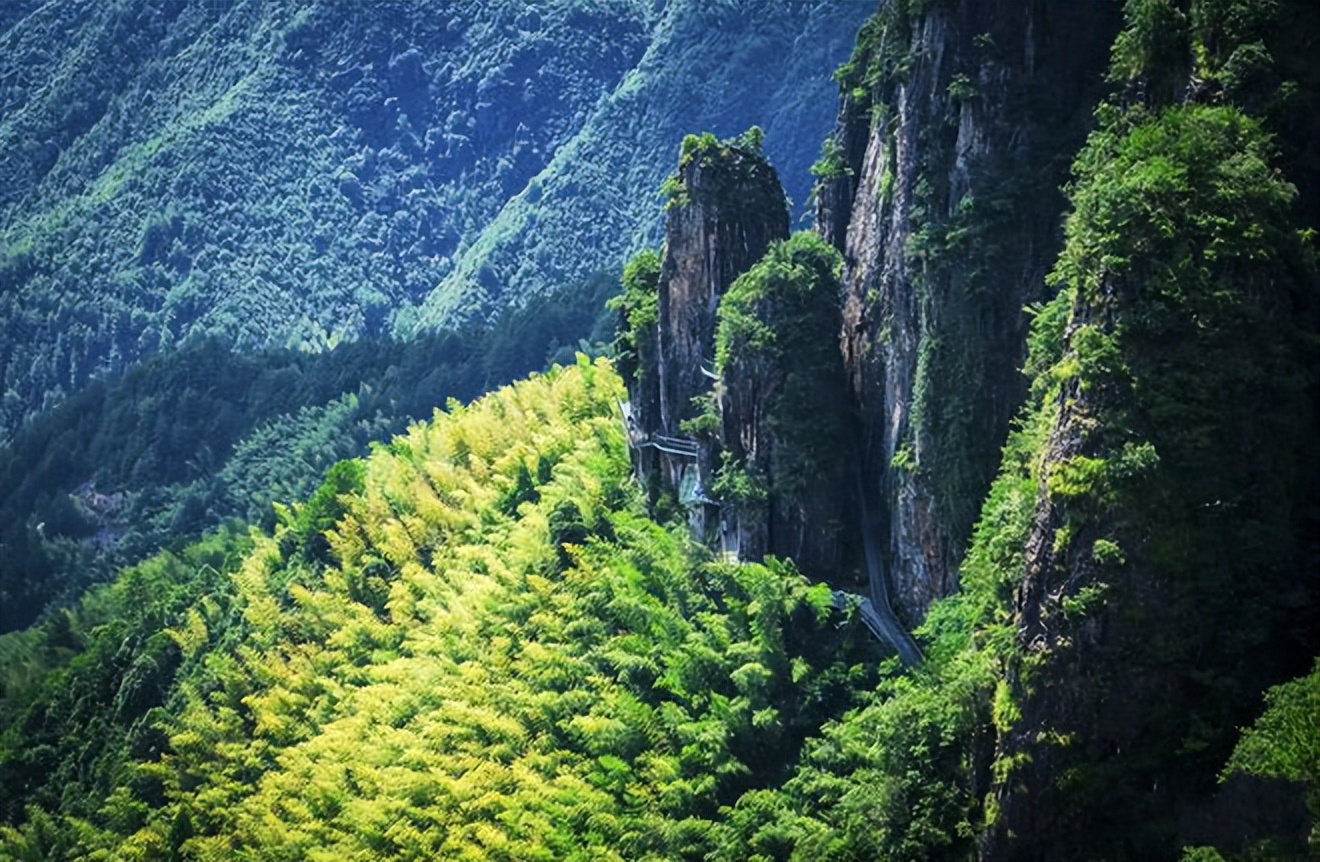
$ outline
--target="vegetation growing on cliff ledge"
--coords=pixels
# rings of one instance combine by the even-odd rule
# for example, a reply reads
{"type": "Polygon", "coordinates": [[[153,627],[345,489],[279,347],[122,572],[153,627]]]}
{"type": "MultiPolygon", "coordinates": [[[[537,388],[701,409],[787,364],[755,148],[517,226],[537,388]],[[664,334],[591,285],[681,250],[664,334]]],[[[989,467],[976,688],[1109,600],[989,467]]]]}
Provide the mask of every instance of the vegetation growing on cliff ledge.
{"type": "MultiPolygon", "coordinates": [[[[1032,458],[1032,473],[1049,496],[1018,498],[1032,512],[1023,565],[1009,582],[1020,583],[1014,614],[1026,630],[1009,665],[1014,696],[1025,699],[1024,718],[1001,732],[1001,758],[1027,757],[1075,777],[1046,791],[1044,775],[1029,782],[1017,768],[999,783],[999,795],[1012,798],[1014,783],[1027,781],[1035,805],[1082,825],[1113,817],[1145,819],[1148,829],[1112,838],[1110,853],[1138,855],[1166,853],[1174,824],[1160,825],[1149,813],[1208,795],[1206,779],[1223,765],[1252,706],[1238,694],[1295,672],[1311,641],[1297,612],[1315,613],[1315,587],[1297,582],[1314,456],[1307,451],[1315,422],[1309,402],[1315,360],[1294,309],[1307,304],[1315,279],[1290,218],[1291,187],[1270,167],[1270,147],[1258,125],[1232,108],[1188,106],[1110,113],[1077,160],[1066,246],[1055,272],[1069,287],[1070,319],[1046,397],[1034,409],[1053,417],[1032,458]],[[1119,678],[1124,697],[1145,703],[1137,716],[1096,698],[1119,678]],[[1075,706],[1063,713],[1042,704],[1065,686],[1075,706]],[[1105,799],[1105,819],[1087,812],[1095,799],[1105,799]]],[[[1012,823],[1039,822],[1018,810],[1012,823]]]]}
{"type": "MultiPolygon", "coordinates": [[[[721,377],[715,398],[708,406],[713,425],[720,430],[725,463],[713,491],[736,506],[754,508],[768,501],[746,493],[747,487],[762,486],[762,494],[775,497],[783,518],[804,518],[813,507],[823,522],[825,509],[808,504],[814,496],[848,501],[847,484],[854,468],[852,416],[836,341],[840,324],[838,272],[842,262],[837,252],[813,233],[803,231],[771,245],[764,258],[736,280],[719,304],[715,347],[715,372],[721,377]]],[[[807,530],[822,543],[837,543],[843,525],[837,521],[812,524],[807,530]]]]}
{"type": "MultiPolygon", "coordinates": [[[[658,321],[658,283],[661,267],[661,256],[655,249],[646,249],[631,257],[622,270],[622,293],[609,300],[608,307],[616,313],[618,319],[613,347],[616,365],[625,382],[631,385],[642,383],[641,379],[654,364],[657,334],[655,328],[658,321]]],[[[653,387],[656,381],[648,381],[653,387]]]]}
{"type": "Polygon", "coordinates": [[[754,182],[746,174],[754,174],[770,166],[762,149],[765,134],[760,127],[752,126],[740,134],[728,139],[721,140],[712,132],[685,135],[681,143],[678,170],[667,177],[660,189],[666,211],[687,206],[692,202],[688,189],[683,180],[683,174],[708,168],[714,170],[714,183],[709,189],[713,199],[724,205],[740,203],[740,190],[754,182]]]}

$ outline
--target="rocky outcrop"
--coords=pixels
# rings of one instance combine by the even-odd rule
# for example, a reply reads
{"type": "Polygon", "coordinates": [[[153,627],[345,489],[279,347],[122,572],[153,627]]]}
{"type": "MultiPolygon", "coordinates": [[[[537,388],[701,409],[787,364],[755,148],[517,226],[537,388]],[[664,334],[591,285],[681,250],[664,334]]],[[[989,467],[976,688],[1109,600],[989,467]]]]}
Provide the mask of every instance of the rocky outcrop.
{"type": "MultiPolygon", "coordinates": [[[[1157,263],[1158,255],[1136,255],[1128,274],[1109,273],[1098,259],[1113,248],[1102,246],[1092,263],[1097,290],[1079,293],[1066,326],[1066,354],[1055,369],[1078,368],[1042,406],[1054,416],[1037,459],[1039,483],[1023,551],[1022,579],[1012,599],[1014,652],[1005,669],[1000,713],[1012,717],[1000,727],[989,827],[981,838],[982,860],[1167,859],[1179,847],[1258,829],[1269,809],[1241,800],[1215,824],[1204,815],[1216,805],[1214,782],[1263,684],[1303,669],[1311,648],[1299,645],[1292,627],[1315,608],[1315,590],[1297,581],[1307,564],[1302,517],[1316,468],[1305,441],[1315,436],[1304,385],[1309,351],[1298,349],[1290,276],[1264,263],[1250,276],[1225,254],[1202,270],[1214,276],[1163,282],[1151,274],[1184,270],[1157,263]],[[1142,830],[1153,810],[1177,825],[1178,835],[1142,830]],[[1242,289],[1211,299],[1197,292],[1236,281],[1242,289]]],[[[1188,220],[1172,234],[1192,248],[1207,248],[1188,220]]],[[[1285,257],[1261,252],[1261,261],[1285,257]]]]}
{"type": "Polygon", "coordinates": [[[663,255],[657,281],[653,349],[649,333],[638,337],[638,368],[629,390],[633,402],[631,430],[639,471],[650,486],[671,489],[694,515],[694,530],[707,531],[702,499],[714,467],[710,446],[699,446],[684,428],[703,411],[692,399],[712,391],[717,306],[736,278],[759,260],[774,240],[787,238],[789,222],[785,197],[774,170],[759,152],[759,141],[752,137],[721,142],[709,134],[685,138],[678,171],[668,184],[670,194],[663,255]]]}
{"type": "Polygon", "coordinates": [[[715,143],[713,139],[690,145],[681,162],[665,233],[665,248],[659,284],[659,363],[661,428],[666,434],[679,435],[682,423],[697,416],[691,399],[710,390],[710,379],[702,370],[713,366],[717,305],[737,277],[761,258],[773,240],[788,238],[789,223],[786,202],[775,171],[761,155],[749,147],[715,143]]]}
{"type": "Polygon", "coordinates": [[[909,14],[904,3],[887,4],[863,31],[853,61],[843,70],[844,108],[823,162],[828,177],[818,192],[817,229],[844,254],[842,344],[844,361],[861,414],[866,493],[876,496],[887,535],[884,552],[896,604],[910,620],[920,619],[932,600],[956,588],[959,559],[995,469],[1009,423],[1026,393],[1020,370],[1027,319],[1024,307],[1043,298],[1044,278],[1059,247],[1060,186],[1091,115],[1118,13],[1117,4],[995,3],[961,0],[909,14]]]}
{"type": "MultiPolygon", "coordinates": [[[[1053,363],[1037,369],[1042,440],[1029,457],[1037,490],[1026,511],[1022,566],[1012,601],[1013,644],[996,699],[999,731],[982,860],[1172,859],[1182,847],[1213,842],[1234,859],[1278,805],[1239,799],[1230,811],[1215,783],[1266,685],[1303,673],[1313,660],[1317,588],[1313,577],[1316,481],[1315,270],[1298,244],[1297,190],[1281,167],[1276,139],[1234,102],[1241,39],[1264,70],[1273,66],[1263,46],[1237,25],[1209,19],[1196,33],[1157,30],[1166,53],[1132,69],[1131,91],[1145,90],[1141,107],[1126,112],[1110,104],[1076,162],[1067,239],[1056,270],[1067,282],[1071,307],[1036,341],[1059,345],[1053,363]]],[[[1123,46],[1150,43],[1153,22],[1134,16],[1116,47],[1116,68],[1123,70],[1123,46]]],[[[1269,18],[1254,22],[1269,36],[1269,18]]]]}
{"type": "Polygon", "coordinates": [[[626,409],[637,470],[657,504],[668,490],[685,510],[694,536],[733,558],[758,561],[768,554],[793,559],[805,574],[842,586],[862,586],[856,490],[856,425],[837,340],[840,325],[839,252],[807,230],[789,238],[787,211],[774,171],[760,154],[757,129],[723,143],[710,135],[685,139],[679,169],[668,185],[670,199],[663,259],[644,252],[624,269],[624,297],[616,303],[624,318],[619,368],[629,382],[630,401],[626,409]]]}
{"type": "Polygon", "coordinates": [[[852,586],[859,505],[854,498],[855,428],[836,338],[839,325],[838,253],[814,234],[802,231],[785,242],[773,244],[766,256],[736,282],[721,304],[716,343],[718,438],[724,468],[713,487],[724,505],[723,520],[738,531],[737,546],[743,559],[759,559],[767,554],[793,559],[804,573],[837,586],[852,586]]]}

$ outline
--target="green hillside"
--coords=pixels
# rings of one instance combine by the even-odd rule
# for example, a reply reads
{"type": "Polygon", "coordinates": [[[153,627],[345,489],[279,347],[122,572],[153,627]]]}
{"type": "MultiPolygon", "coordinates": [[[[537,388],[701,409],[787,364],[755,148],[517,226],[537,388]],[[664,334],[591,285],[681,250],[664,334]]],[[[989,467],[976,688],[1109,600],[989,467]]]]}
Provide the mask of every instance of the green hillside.
{"type": "Polygon", "coordinates": [[[790,194],[805,203],[809,165],[834,114],[828,71],[844,57],[867,5],[846,0],[821,4],[649,2],[462,3],[210,2],[118,0],[46,4],[24,16],[10,3],[0,37],[0,207],[1,435],[83,385],[199,335],[220,337],[242,350],[282,347],[318,351],[355,338],[413,334],[420,321],[434,326],[581,282],[609,270],[659,229],[658,188],[683,133],[708,126],[728,135],[757,122],[769,130],[768,148],[795,181],[790,194]]]}
{"type": "MultiPolygon", "coordinates": [[[[297,108],[314,81],[341,130],[303,153],[357,147],[327,196],[299,193],[298,159],[269,171],[291,185],[244,190],[289,220],[304,202],[384,217],[378,206],[445,205],[470,218],[416,289],[395,279],[395,254],[433,240],[398,220],[375,248],[306,211],[327,244],[304,259],[259,258],[293,280],[312,262],[354,258],[386,284],[355,328],[331,328],[314,288],[296,305],[308,328],[278,332],[279,304],[219,287],[185,336],[118,358],[124,373],[55,381],[41,410],[11,388],[20,422],[0,456],[0,744],[0,862],[218,862],[222,860],[627,860],[701,862],[1290,862],[1320,858],[1320,263],[1317,252],[1320,8],[1309,0],[1127,0],[1122,9],[973,0],[891,0],[866,21],[843,68],[840,119],[813,171],[776,163],[796,184],[819,178],[817,226],[790,234],[774,165],[775,145],[808,134],[805,89],[755,86],[734,69],[802,76],[810,55],[773,46],[828,42],[832,5],[752,2],[436,7],[237,3],[136,5],[11,5],[0,20],[50,93],[99,92],[103,82],[74,74],[90,52],[144,39],[105,92],[148,85],[159,58],[215,60],[193,83],[228,88],[199,114],[176,117],[181,143],[280,146],[252,125],[227,138],[233,118],[297,108]],[[494,93],[546,94],[515,69],[539,33],[567,39],[541,67],[567,81],[572,114],[494,111],[494,93]],[[971,392],[1007,416],[987,490],[962,500],[963,440],[992,433],[971,392]],[[440,78],[475,82],[473,118],[416,132],[440,78]],[[526,160],[484,155],[448,181],[430,174],[496,127],[526,160]],[[659,128],[688,109],[721,113],[677,146],[659,128]],[[611,70],[586,72],[572,37],[594,28],[611,70]],[[1071,137],[1012,120],[1037,109],[1086,123],[1071,137]],[[410,136],[447,154],[428,168],[393,160],[410,136]],[[399,32],[453,47],[449,66],[394,43],[399,32]],[[226,52],[254,59],[254,77],[223,84],[226,52]],[[1057,200],[1038,175],[1013,178],[1024,163],[1064,172],[1057,200]],[[659,239],[653,166],[672,165],[659,239]],[[756,104],[775,105],[766,120],[721,139],[756,104]],[[1072,32],[1065,24],[1111,13],[1110,32],[1072,32]],[[89,39],[61,56],[52,32],[89,39]],[[966,370],[1009,362],[1015,379],[966,370]]],[[[106,154],[90,186],[69,179],[92,149],[27,147],[6,163],[6,307],[70,299],[69,318],[48,325],[52,357],[95,330],[91,294],[60,291],[83,237],[135,236],[123,284],[188,252],[185,211],[148,230],[115,206],[148,199],[146,179],[181,151],[162,143],[106,154]],[[15,187],[82,189],[49,210],[15,187]]],[[[5,130],[77,99],[27,100],[21,62],[5,66],[5,130]]],[[[46,346],[6,335],[11,357],[46,346]]],[[[167,301],[142,319],[180,320],[167,301]]],[[[272,228],[271,255],[293,248],[272,228]]]]}
{"type": "Polygon", "coordinates": [[[616,286],[612,279],[596,278],[577,288],[535,298],[488,329],[471,328],[408,340],[362,339],[317,353],[281,349],[238,353],[218,338],[202,339],[139,363],[117,380],[94,382],[26,424],[0,452],[0,543],[0,631],[23,627],[38,617],[48,603],[73,601],[81,590],[163,546],[177,546],[234,517],[270,525],[272,501],[302,499],[318,485],[326,469],[336,461],[364,453],[369,441],[386,439],[451,396],[465,400],[556,361],[570,361],[578,342],[561,343],[566,333],[583,333],[596,350],[608,336],[609,319],[599,311],[616,286]]]}
{"type": "Polygon", "coordinates": [[[701,858],[733,840],[724,809],[779,784],[804,739],[847,707],[858,684],[875,678],[877,656],[860,628],[832,609],[829,588],[809,585],[788,563],[742,566],[718,562],[648,518],[630,472],[617,403],[623,385],[607,364],[579,364],[527,380],[414,427],[364,460],[340,463],[308,503],[282,509],[273,535],[221,533],[183,551],[148,560],[36,630],[5,636],[0,784],[22,790],[0,813],[23,827],[0,826],[0,858],[407,858],[701,858]]]}
{"type": "Polygon", "coordinates": [[[5,3],[0,20],[0,322],[0,631],[27,624],[54,596],[70,597],[117,566],[230,518],[267,519],[271,500],[306,495],[329,464],[395,432],[452,396],[465,400],[610,337],[603,307],[625,253],[656,237],[662,216],[659,188],[683,134],[704,126],[732,133],[757,122],[768,130],[766,147],[794,178],[789,193],[806,205],[810,164],[835,112],[828,72],[843,58],[867,9],[863,3],[557,2],[534,8],[517,3],[167,2],[5,3]]]}

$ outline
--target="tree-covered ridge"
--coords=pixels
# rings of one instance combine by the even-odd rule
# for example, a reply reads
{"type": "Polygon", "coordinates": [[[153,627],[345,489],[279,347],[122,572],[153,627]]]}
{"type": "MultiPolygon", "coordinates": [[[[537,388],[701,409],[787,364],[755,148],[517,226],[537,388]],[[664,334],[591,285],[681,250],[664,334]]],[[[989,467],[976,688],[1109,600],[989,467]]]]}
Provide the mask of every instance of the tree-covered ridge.
{"type": "Polygon", "coordinates": [[[668,171],[672,143],[690,128],[767,126],[776,158],[802,176],[831,113],[823,71],[843,53],[866,4],[652,3],[637,0],[445,3],[398,0],[368,4],[182,0],[51,3],[0,19],[0,148],[0,318],[9,337],[0,342],[0,437],[88,382],[199,335],[219,336],[241,347],[326,349],[346,340],[390,334],[402,337],[470,315],[480,317],[614,268],[660,226],[653,191],[668,171]]]}
{"type": "Polygon", "coordinates": [[[607,366],[580,361],[420,423],[362,462],[343,462],[309,503],[284,509],[274,535],[253,534],[242,557],[203,565],[191,558],[147,563],[35,634],[6,636],[7,668],[2,767],[31,805],[25,813],[6,809],[0,858],[390,858],[704,858],[734,840],[721,811],[747,794],[778,786],[803,739],[848,705],[852,688],[871,674],[850,662],[873,655],[851,626],[838,627],[827,588],[810,586],[785,563],[743,566],[706,562],[680,537],[651,522],[632,486],[616,403],[622,384],[607,366]],[[183,580],[192,602],[141,595],[144,579],[165,568],[183,580]],[[99,750],[70,791],[51,780],[79,761],[78,737],[97,728],[99,750]],[[15,676],[39,660],[56,665],[38,686],[15,676]],[[144,606],[110,627],[95,625],[131,600],[144,606]],[[99,694],[71,701],[83,680],[98,680],[99,694]],[[43,732],[67,747],[40,749],[43,732]]]}
{"type": "Polygon", "coordinates": [[[380,339],[349,342],[321,352],[282,350],[236,353],[218,339],[204,339],[146,360],[115,381],[93,383],[21,429],[0,453],[0,546],[0,632],[27,625],[53,600],[74,601],[79,591],[167,545],[178,548],[229,517],[270,525],[272,499],[296,500],[310,494],[333,462],[365,454],[368,441],[386,439],[452,396],[465,400],[557,361],[571,361],[575,349],[602,351],[609,321],[601,306],[617,284],[602,277],[531,300],[489,328],[474,327],[404,342],[380,339]]]}

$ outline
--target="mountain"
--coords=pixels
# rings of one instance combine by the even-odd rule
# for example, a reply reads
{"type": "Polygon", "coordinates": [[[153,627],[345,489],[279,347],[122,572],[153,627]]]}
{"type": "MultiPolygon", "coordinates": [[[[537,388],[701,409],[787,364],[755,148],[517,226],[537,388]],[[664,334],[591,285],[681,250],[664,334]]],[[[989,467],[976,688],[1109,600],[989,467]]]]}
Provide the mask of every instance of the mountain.
{"type": "Polygon", "coordinates": [[[281,347],[322,350],[346,340],[413,332],[497,310],[610,269],[659,229],[657,190],[681,135],[697,127],[730,134],[760,123],[776,159],[797,178],[790,190],[801,207],[809,192],[806,172],[832,114],[828,71],[842,59],[867,8],[862,3],[559,2],[531,8],[522,3],[380,4],[120,0],[8,8],[0,41],[0,146],[8,153],[0,172],[0,304],[5,432],[84,385],[199,335],[223,337],[238,349],[281,347]]]}
{"type": "MultiPolygon", "coordinates": [[[[637,258],[625,299],[620,365],[629,381],[636,462],[660,516],[677,498],[693,534],[727,555],[790,555],[808,576],[863,595],[863,620],[913,668],[912,677],[824,732],[772,808],[795,859],[826,833],[838,858],[1149,859],[1216,845],[1231,854],[1299,852],[1306,843],[1304,795],[1222,772],[1266,688],[1293,678],[1299,692],[1317,653],[1317,428],[1314,122],[1297,113],[1320,81],[1299,59],[1320,23],[1304,3],[1257,10],[1231,5],[966,4],[888,4],[863,29],[853,59],[841,69],[842,117],[818,167],[818,236],[775,237],[755,154],[743,141],[685,143],[662,266],[637,258]]],[[[1296,700],[1287,722],[1310,722],[1291,742],[1269,742],[1276,764],[1317,749],[1316,726],[1296,700]]],[[[1305,778],[1314,798],[1316,773],[1258,766],[1252,775],[1305,778]]]]}
{"type": "Polygon", "coordinates": [[[697,2],[421,3],[117,2],[5,6],[0,42],[0,281],[0,368],[5,384],[0,406],[0,631],[27,624],[57,594],[69,597],[116,566],[231,517],[268,521],[271,499],[309,494],[328,465],[396,432],[453,396],[465,400],[571,354],[581,340],[608,341],[603,304],[625,254],[660,235],[660,189],[682,135],[696,127],[732,134],[759,123],[767,149],[789,172],[797,212],[807,207],[810,165],[834,113],[828,71],[843,59],[867,9],[860,3],[697,2]]]}
{"type": "MultiPolygon", "coordinates": [[[[684,136],[665,193],[665,239],[624,264],[611,357],[575,359],[431,416],[362,457],[338,461],[304,502],[277,505],[271,522],[179,542],[0,644],[0,859],[563,858],[726,860],[1237,860],[1313,858],[1320,847],[1320,427],[1320,267],[1316,253],[1317,9],[1305,0],[1136,0],[1117,6],[951,1],[886,3],[862,28],[840,83],[839,122],[815,165],[817,225],[794,233],[762,130],[684,136]]],[[[459,331],[445,349],[458,373],[485,342],[459,331]]]]}
{"type": "MultiPolygon", "coordinates": [[[[887,585],[932,659],[912,689],[862,712],[832,739],[864,740],[867,726],[889,732],[899,748],[854,762],[829,752],[827,775],[875,768],[896,783],[858,794],[885,813],[881,845],[900,857],[914,840],[930,854],[998,859],[1148,859],[1190,854],[1300,854],[1307,841],[1303,797],[1223,772],[1240,730],[1259,712],[1261,691],[1312,669],[1317,653],[1317,417],[1314,114],[1303,109],[1320,82],[1302,58],[1320,32],[1309,4],[1128,2],[1122,11],[1097,4],[964,4],[889,4],[864,30],[845,73],[845,116],[832,141],[836,177],[819,195],[821,232],[843,252],[843,359],[857,402],[872,492],[880,500],[887,585]],[[898,776],[926,748],[940,752],[908,782],[898,776]],[[913,708],[922,731],[894,727],[913,708]]],[[[855,809],[818,790],[824,778],[804,775],[791,809],[811,800],[829,823],[842,824],[855,809]]]]}

